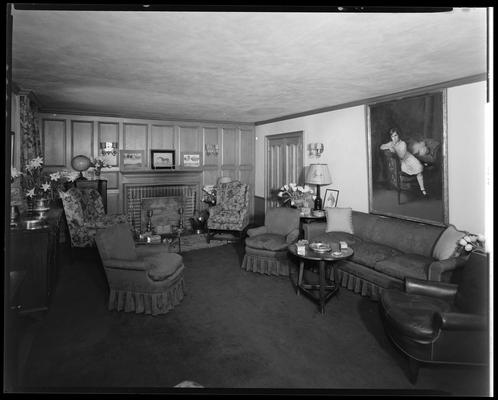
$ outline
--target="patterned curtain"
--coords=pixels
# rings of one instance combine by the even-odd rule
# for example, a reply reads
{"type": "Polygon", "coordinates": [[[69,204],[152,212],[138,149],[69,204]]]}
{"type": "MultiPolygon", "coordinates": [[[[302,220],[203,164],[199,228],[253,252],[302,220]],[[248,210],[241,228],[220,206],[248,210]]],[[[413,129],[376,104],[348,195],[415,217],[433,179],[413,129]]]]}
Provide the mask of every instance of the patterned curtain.
{"type": "Polygon", "coordinates": [[[22,169],[28,160],[43,155],[41,144],[40,132],[38,126],[36,115],[37,115],[37,107],[35,103],[29,99],[28,95],[20,95],[20,115],[21,137],[21,149],[20,164],[22,169]]]}

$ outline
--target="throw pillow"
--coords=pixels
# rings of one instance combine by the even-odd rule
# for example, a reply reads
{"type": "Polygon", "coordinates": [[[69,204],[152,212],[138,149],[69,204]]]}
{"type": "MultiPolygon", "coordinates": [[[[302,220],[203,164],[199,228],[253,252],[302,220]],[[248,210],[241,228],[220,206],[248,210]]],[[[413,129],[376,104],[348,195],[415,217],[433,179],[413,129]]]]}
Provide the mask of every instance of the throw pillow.
{"type": "Polygon", "coordinates": [[[440,261],[453,257],[459,256],[459,240],[463,238],[466,234],[466,232],[458,231],[453,225],[449,225],[442,233],[437,241],[433,251],[433,258],[440,261]]]}
{"type": "Polygon", "coordinates": [[[352,209],[348,208],[327,207],[325,209],[327,225],[326,228],[326,232],[345,232],[353,234],[352,209]]]}

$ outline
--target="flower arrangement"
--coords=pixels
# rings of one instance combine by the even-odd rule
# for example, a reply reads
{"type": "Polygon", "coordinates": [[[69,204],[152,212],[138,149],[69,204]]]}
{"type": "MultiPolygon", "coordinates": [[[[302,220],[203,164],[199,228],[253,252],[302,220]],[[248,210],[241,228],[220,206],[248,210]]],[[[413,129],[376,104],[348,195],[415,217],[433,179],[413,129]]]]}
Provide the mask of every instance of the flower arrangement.
{"type": "Polygon", "coordinates": [[[467,235],[460,239],[458,244],[466,251],[469,252],[476,250],[484,250],[484,245],[485,239],[484,235],[480,234],[476,235],[467,235]]]}
{"type": "Polygon", "coordinates": [[[100,176],[102,168],[110,168],[111,166],[107,161],[105,157],[102,157],[98,156],[90,160],[90,165],[91,169],[92,167],[94,168],[95,176],[100,176]]]}
{"type": "Polygon", "coordinates": [[[39,198],[46,198],[53,199],[57,197],[58,190],[63,189],[66,182],[72,182],[78,177],[78,173],[67,170],[63,170],[52,173],[43,172],[43,157],[37,157],[28,161],[24,167],[24,171],[20,172],[15,168],[11,168],[11,181],[18,177],[21,177],[21,186],[24,191],[25,196],[30,199],[39,198]]]}
{"type": "Polygon", "coordinates": [[[300,186],[295,183],[289,183],[280,188],[278,196],[281,199],[282,205],[291,207],[296,206],[304,206],[304,203],[311,203],[314,197],[313,195],[313,191],[308,185],[300,186]]]}
{"type": "Polygon", "coordinates": [[[214,185],[205,185],[202,189],[202,190],[205,194],[203,198],[203,202],[213,206],[216,205],[216,189],[214,185]]]}

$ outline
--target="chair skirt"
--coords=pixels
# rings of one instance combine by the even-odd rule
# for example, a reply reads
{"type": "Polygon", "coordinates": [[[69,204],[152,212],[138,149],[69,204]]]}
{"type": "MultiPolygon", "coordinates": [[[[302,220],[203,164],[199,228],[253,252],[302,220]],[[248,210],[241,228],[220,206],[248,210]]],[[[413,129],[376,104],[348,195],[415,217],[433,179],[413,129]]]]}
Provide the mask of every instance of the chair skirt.
{"type": "Polygon", "coordinates": [[[289,276],[291,267],[293,265],[289,258],[287,249],[279,251],[273,251],[261,249],[257,249],[247,246],[245,248],[245,254],[241,268],[247,271],[270,275],[285,276],[289,276]]]}

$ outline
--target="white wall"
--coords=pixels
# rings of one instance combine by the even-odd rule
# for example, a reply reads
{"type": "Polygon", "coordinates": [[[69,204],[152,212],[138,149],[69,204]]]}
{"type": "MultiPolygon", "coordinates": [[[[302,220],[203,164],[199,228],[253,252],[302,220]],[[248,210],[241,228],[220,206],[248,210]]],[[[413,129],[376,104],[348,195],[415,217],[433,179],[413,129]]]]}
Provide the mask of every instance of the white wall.
{"type": "MultiPolygon", "coordinates": [[[[321,189],[322,197],[327,187],[340,190],[338,207],[351,207],[355,210],[368,212],[367,140],[365,108],[364,105],[256,126],[256,166],[255,195],[263,197],[265,181],[264,160],[264,137],[268,135],[304,130],[304,166],[314,162],[315,158],[310,158],[306,149],[309,142],[324,142],[325,150],[319,161],[329,165],[333,183],[321,189]]],[[[449,222],[458,228],[476,233],[485,233],[485,194],[485,170],[484,155],[486,82],[479,82],[460,86],[448,88],[448,160],[449,222]]]]}

